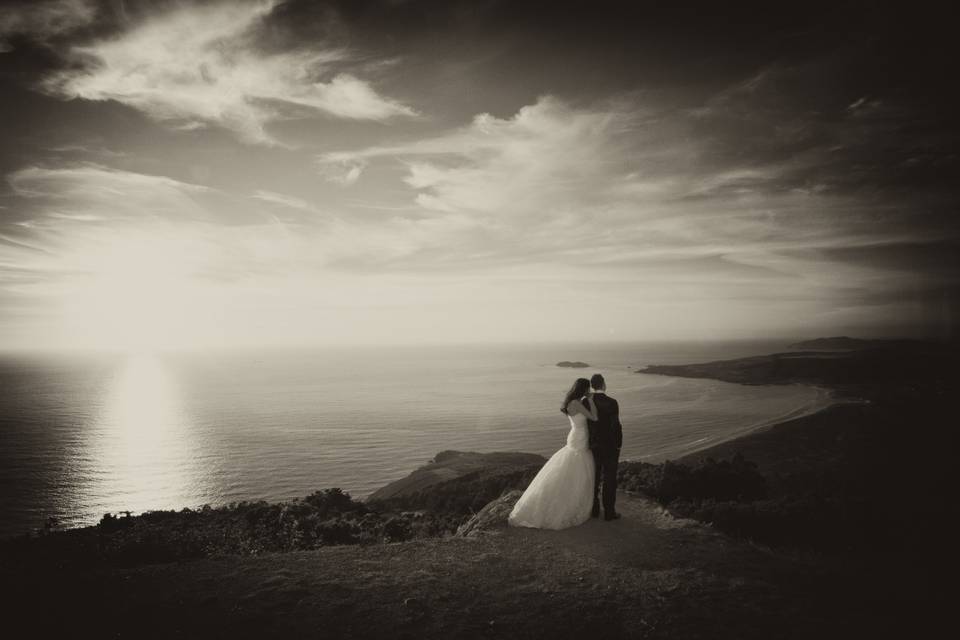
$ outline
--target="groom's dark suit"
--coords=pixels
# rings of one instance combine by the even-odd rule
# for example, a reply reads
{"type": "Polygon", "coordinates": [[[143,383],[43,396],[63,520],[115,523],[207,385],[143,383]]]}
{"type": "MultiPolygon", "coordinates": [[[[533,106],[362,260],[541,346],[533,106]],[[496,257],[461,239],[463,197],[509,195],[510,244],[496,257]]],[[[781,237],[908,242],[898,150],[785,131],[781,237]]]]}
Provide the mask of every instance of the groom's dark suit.
{"type": "Polygon", "coordinates": [[[605,517],[610,518],[616,513],[615,508],[617,480],[617,470],[620,451],[622,444],[622,427],[619,416],[619,406],[616,400],[602,392],[596,392],[593,397],[598,416],[596,421],[588,421],[588,429],[589,445],[593,453],[595,462],[594,515],[599,507],[599,490],[602,482],[602,502],[605,517]]]}

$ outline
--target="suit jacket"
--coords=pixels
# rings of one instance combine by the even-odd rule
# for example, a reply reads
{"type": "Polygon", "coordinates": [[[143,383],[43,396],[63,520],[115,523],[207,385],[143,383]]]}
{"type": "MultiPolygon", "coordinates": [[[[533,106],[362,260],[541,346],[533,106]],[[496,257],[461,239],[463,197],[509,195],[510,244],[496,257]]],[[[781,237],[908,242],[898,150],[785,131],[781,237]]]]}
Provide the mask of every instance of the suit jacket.
{"type": "Polygon", "coordinates": [[[619,405],[615,399],[600,392],[593,394],[593,400],[597,411],[598,417],[596,421],[588,420],[588,441],[590,449],[601,448],[614,448],[618,449],[622,447],[622,427],[619,415],[619,405]]]}

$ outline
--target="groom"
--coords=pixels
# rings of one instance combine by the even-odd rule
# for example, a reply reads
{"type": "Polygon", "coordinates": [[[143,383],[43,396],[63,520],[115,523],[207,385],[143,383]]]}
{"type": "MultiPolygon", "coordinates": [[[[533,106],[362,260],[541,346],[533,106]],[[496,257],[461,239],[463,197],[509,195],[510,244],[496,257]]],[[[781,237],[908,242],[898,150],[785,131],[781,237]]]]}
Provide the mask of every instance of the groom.
{"type": "Polygon", "coordinates": [[[593,375],[590,380],[593,391],[592,395],[598,416],[596,421],[588,421],[589,443],[595,462],[595,478],[592,517],[599,517],[600,507],[599,497],[600,487],[602,481],[602,498],[604,519],[608,521],[620,518],[620,514],[615,511],[618,460],[622,443],[622,428],[619,417],[619,405],[615,399],[606,395],[606,387],[604,377],[599,373],[593,375]]]}

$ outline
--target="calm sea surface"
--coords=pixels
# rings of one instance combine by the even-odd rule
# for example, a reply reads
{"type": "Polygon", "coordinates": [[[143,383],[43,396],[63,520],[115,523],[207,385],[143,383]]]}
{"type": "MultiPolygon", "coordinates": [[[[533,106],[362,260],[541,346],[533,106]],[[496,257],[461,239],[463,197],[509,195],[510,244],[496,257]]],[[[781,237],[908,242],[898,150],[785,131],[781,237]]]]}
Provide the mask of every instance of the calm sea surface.
{"type": "Polygon", "coordinates": [[[413,470],[444,449],[483,451],[519,450],[549,455],[564,444],[568,424],[558,405],[575,377],[601,371],[621,406],[624,434],[623,458],[657,461],[679,455],[825,403],[825,392],[804,386],[750,386],[633,373],[631,368],[753,355],[784,349],[784,343],[683,344],[374,348],[147,356],[0,355],[0,535],[15,534],[40,525],[53,515],[66,527],[94,523],[106,512],[176,508],[254,499],[283,499],[306,495],[320,488],[340,487],[359,498],[413,470]],[[557,368],[558,360],[584,360],[593,366],[583,370],[557,368]]]}

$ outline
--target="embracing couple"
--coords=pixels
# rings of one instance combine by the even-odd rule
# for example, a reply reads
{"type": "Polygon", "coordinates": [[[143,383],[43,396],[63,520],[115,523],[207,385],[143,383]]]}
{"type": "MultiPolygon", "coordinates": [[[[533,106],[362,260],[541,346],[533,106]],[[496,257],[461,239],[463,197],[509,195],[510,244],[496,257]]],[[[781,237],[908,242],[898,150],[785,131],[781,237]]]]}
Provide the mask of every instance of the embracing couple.
{"type": "Polygon", "coordinates": [[[569,417],[571,426],[566,445],[554,454],[540,470],[514,507],[509,517],[509,523],[514,526],[553,529],[561,529],[581,524],[591,517],[600,517],[599,493],[601,485],[604,520],[614,520],[620,517],[615,509],[617,469],[622,439],[618,402],[607,394],[603,375],[594,374],[590,380],[578,378],[566,396],[560,410],[569,417]]]}

